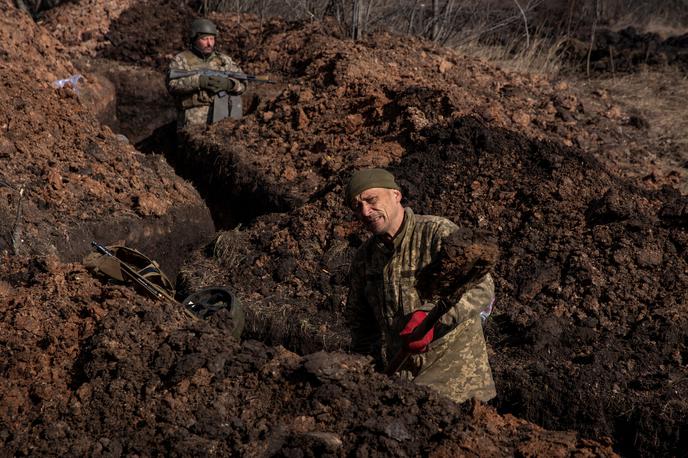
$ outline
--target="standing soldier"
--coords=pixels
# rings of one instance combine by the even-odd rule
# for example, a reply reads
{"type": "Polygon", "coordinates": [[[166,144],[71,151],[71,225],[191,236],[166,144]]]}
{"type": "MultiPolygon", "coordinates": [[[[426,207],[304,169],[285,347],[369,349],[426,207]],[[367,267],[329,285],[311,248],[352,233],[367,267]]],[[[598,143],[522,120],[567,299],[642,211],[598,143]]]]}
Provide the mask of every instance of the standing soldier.
{"type": "Polygon", "coordinates": [[[459,228],[451,221],[437,216],[417,215],[401,204],[402,194],[392,174],[383,169],[363,169],[354,173],[346,189],[347,204],[373,235],[357,251],[350,269],[350,289],[344,314],[351,330],[353,351],[373,355],[383,364],[389,366],[393,356],[402,349],[411,355],[400,369],[401,376],[431,387],[459,403],[472,398],[484,401],[493,398],[496,394],[481,323],[480,311],[490,307],[494,298],[494,282],[488,273],[472,288],[467,291],[426,335],[416,340],[411,340],[411,334],[435,305],[422,303],[415,285],[416,274],[431,262],[440,251],[444,239],[459,228]]]}
{"type": "MultiPolygon", "coordinates": [[[[178,113],[177,128],[181,129],[190,125],[202,125],[214,123],[230,115],[237,117],[241,117],[241,95],[247,89],[242,82],[232,78],[220,76],[210,76],[198,73],[178,78],[171,78],[168,72],[167,83],[168,90],[176,100],[178,113]]],[[[229,56],[215,51],[217,29],[214,23],[206,19],[195,19],[191,24],[189,33],[190,49],[183,51],[175,56],[169,67],[170,71],[177,70],[188,71],[205,70],[228,71],[241,73],[241,69],[229,56]]]]}

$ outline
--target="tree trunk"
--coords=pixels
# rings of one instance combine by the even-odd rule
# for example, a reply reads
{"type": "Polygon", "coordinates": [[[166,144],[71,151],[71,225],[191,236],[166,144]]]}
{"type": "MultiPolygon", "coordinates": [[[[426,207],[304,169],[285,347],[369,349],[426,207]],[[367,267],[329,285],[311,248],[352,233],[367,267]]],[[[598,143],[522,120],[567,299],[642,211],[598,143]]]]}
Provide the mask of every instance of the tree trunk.
{"type": "Polygon", "coordinates": [[[365,19],[364,21],[365,13],[364,0],[354,0],[353,4],[352,13],[352,20],[351,35],[354,40],[357,41],[361,39],[363,34],[365,19]]]}
{"type": "Polygon", "coordinates": [[[432,20],[433,22],[432,27],[431,38],[433,42],[437,42],[439,37],[440,29],[440,13],[441,15],[440,9],[439,0],[432,0],[432,20]]]}

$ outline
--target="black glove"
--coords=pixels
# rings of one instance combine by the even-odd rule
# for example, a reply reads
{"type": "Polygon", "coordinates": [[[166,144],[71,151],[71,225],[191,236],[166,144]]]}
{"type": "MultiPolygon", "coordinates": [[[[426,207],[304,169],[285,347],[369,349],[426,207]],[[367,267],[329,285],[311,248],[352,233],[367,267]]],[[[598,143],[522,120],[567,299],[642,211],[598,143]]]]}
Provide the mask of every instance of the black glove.
{"type": "Polygon", "coordinates": [[[199,82],[200,88],[206,90],[215,94],[222,91],[230,92],[236,87],[238,82],[232,78],[228,78],[219,76],[214,76],[200,75],[199,82]]]}

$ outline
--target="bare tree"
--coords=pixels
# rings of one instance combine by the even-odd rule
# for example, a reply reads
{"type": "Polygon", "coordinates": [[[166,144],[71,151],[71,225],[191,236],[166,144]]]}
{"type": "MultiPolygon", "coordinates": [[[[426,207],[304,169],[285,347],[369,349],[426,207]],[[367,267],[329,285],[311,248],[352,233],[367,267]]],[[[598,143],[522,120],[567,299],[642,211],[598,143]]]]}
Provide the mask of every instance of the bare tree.
{"type": "Polygon", "coordinates": [[[359,40],[362,38],[365,20],[365,13],[364,0],[354,0],[352,10],[351,37],[355,40],[359,40]]]}
{"type": "Polygon", "coordinates": [[[530,48],[530,36],[528,28],[528,21],[527,16],[524,10],[521,6],[518,0],[513,0],[519,10],[524,22],[524,26],[526,38],[526,48],[530,48]]]}
{"type": "Polygon", "coordinates": [[[431,39],[436,42],[438,40],[440,28],[440,11],[439,0],[433,0],[432,5],[432,13],[433,17],[432,24],[432,32],[431,39]]]}

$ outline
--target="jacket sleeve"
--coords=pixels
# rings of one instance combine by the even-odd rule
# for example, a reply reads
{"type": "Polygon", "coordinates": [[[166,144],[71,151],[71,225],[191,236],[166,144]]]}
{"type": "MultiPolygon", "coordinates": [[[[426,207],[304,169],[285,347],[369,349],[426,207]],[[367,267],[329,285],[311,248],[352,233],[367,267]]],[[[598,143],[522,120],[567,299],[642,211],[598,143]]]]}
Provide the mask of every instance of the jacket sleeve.
{"type": "Polygon", "coordinates": [[[459,300],[445,316],[441,323],[448,325],[452,328],[467,319],[474,318],[479,318],[480,312],[489,308],[494,301],[495,297],[495,291],[494,282],[490,274],[486,274],[481,280],[470,289],[463,294],[459,300]]]}
{"type": "MultiPolygon", "coordinates": [[[[228,56],[222,54],[221,56],[223,63],[223,70],[228,71],[240,73],[244,73],[238,65],[228,56]]],[[[246,88],[246,82],[237,80],[235,80],[238,84],[234,87],[230,93],[232,95],[240,95],[245,92],[246,88]]]]}
{"type": "MultiPolygon", "coordinates": [[[[166,86],[169,93],[175,95],[180,95],[189,94],[200,90],[200,76],[198,74],[182,78],[170,79],[170,73],[169,70],[166,78],[166,86]]],[[[188,70],[185,59],[181,56],[177,54],[170,64],[169,69],[170,70],[188,70]]]]}
{"type": "Polygon", "coordinates": [[[351,264],[350,273],[350,286],[344,313],[344,317],[351,333],[351,350],[357,353],[370,354],[377,357],[381,346],[381,332],[373,312],[365,296],[365,272],[363,263],[360,260],[360,252],[351,264]]]}

